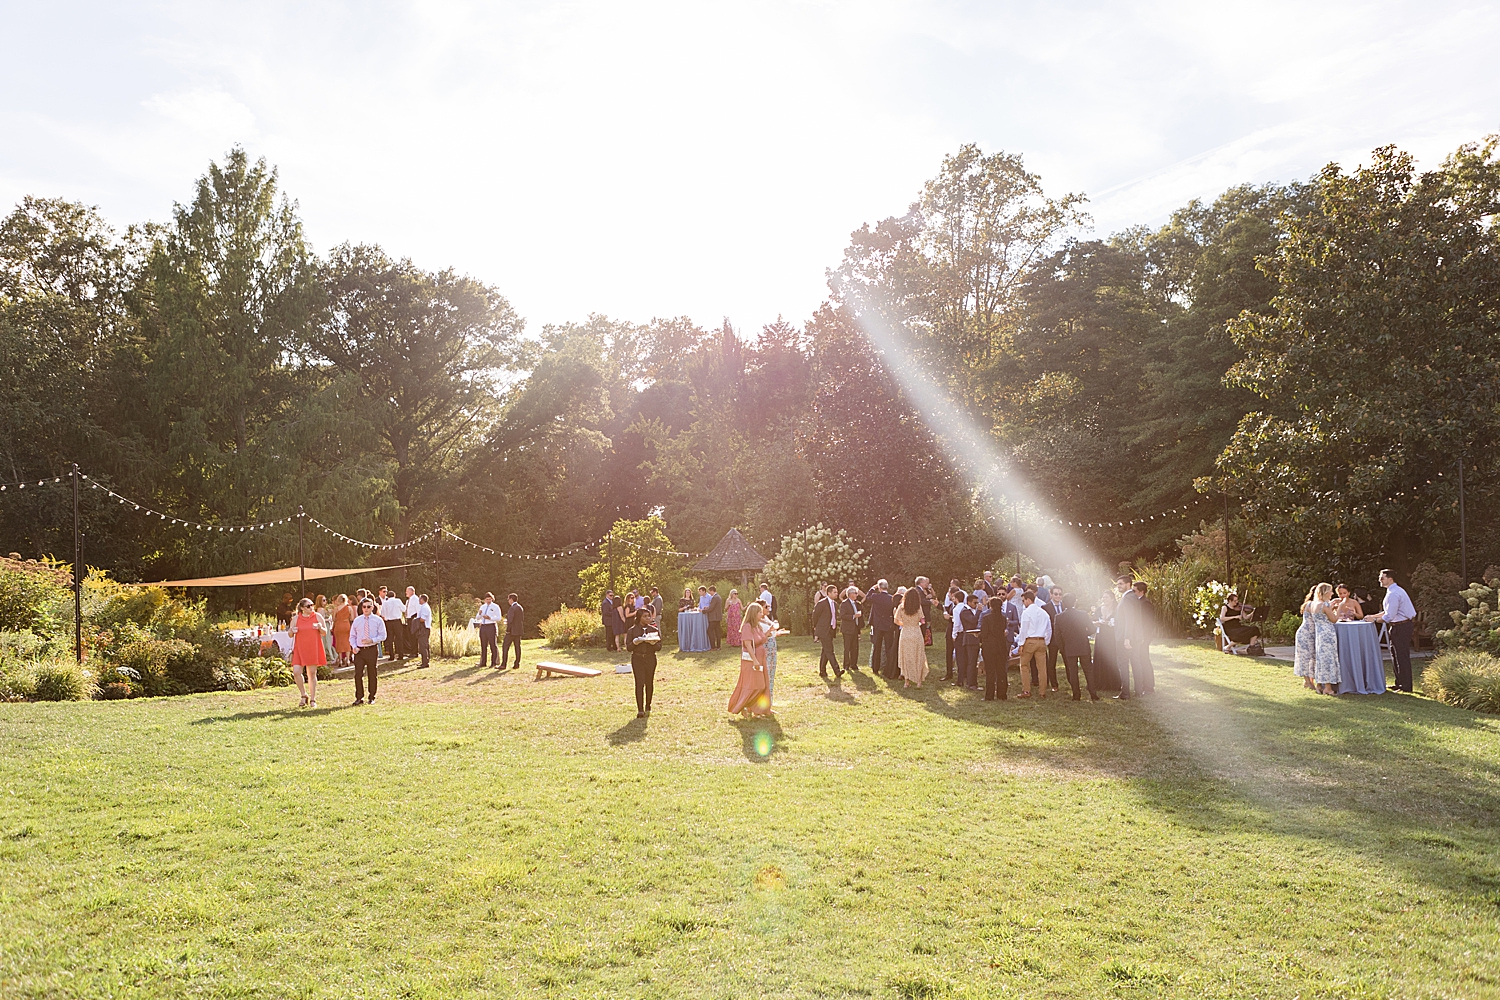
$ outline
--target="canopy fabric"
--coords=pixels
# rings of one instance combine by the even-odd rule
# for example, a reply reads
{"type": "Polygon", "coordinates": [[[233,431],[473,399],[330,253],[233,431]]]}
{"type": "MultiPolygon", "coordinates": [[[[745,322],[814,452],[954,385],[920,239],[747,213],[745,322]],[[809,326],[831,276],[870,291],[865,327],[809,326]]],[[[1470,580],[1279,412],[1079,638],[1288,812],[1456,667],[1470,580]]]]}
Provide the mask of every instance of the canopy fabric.
{"type": "Polygon", "coordinates": [[[421,565],[421,563],[408,563],[387,566],[351,568],[323,568],[291,566],[268,571],[203,578],[173,580],[135,584],[139,586],[182,587],[229,587],[295,583],[300,579],[313,580],[355,575],[364,575],[421,565]]]}
{"type": "Polygon", "coordinates": [[[694,566],[695,570],[709,572],[731,572],[760,571],[768,561],[757,552],[737,529],[731,528],[714,549],[694,566]]]}

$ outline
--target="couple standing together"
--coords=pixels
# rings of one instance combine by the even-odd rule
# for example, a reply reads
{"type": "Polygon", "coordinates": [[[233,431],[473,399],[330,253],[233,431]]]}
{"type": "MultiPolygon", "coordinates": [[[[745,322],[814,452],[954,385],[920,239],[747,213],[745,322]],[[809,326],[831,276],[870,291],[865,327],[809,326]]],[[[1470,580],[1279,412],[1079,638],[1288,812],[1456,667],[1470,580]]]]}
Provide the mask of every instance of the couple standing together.
{"type": "Polygon", "coordinates": [[[758,601],[747,606],[741,629],[741,657],[738,681],[729,701],[728,710],[731,714],[762,716],[771,715],[777,652],[776,637],[786,633],[769,614],[766,606],[758,601]]]}

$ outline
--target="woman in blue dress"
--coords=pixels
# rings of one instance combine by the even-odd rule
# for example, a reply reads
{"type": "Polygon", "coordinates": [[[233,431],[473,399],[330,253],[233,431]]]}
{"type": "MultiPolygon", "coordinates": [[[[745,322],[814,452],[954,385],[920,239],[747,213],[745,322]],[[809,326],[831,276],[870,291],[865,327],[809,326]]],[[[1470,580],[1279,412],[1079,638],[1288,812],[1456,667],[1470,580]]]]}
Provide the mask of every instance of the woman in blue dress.
{"type": "Polygon", "coordinates": [[[1328,583],[1321,583],[1315,589],[1312,618],[1315,628],[1315,661],[1313,678],[1320,693],[1337,695],[1340,675],[1336,625],[1338,614],[1332,603],[1333,587],[1328,583]]]}
{"type": "Polygon", "coordinates": [[[766,659],[767,703],[768,709],[774,709],[774,682],[777,660],[777,636],[780,632],[780,625],[770,617],[770,609],[764,602],[760,602],[766,609],[766,621],[769,626],[769,633],[767,637],[765,651],[766,659]]]}
{"type": "Polygon", "coordinates": [[[1317,587],[1309,589],[1301,608],[1303,621],[1295,635],[1294,674],[1304,678],[1304,687],[1311,689],[1315,688],[1314,679],[1316,656],[1316,638],[1313,611],[1317,587]]]}

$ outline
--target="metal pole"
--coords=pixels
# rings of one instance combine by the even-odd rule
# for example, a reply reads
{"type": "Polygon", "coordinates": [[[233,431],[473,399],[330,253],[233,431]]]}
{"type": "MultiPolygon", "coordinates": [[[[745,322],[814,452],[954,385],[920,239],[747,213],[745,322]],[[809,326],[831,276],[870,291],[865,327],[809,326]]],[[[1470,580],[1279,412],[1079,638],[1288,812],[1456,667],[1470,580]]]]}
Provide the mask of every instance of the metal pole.
{"type": "Polygon", "coordinates": [[[1231,551],[1229,527],[1230,499],[1227,489],[1224,494],[1224,511],[1223,520],[1225,536],[1226,583],[1233,587],[1231,551]]]}
{"type": "Polygon", "coordinates": [[[1465,503],[1464,496],[1464,462],[1461,455],[1458,460],[1458,505],[1460,526],[1460,545],[1461,579],[1464,588],[1468,587],[1470,582],[1467,570],[1466,531],[1465,503]]]}
{"type": "Polygon", "coordinates": [[[443,618],[442,606],[443,602],[440,551],[441,532],[439,523],[434,520],[434,562],[436,570],[437,614],[439,633],[439,657],[445,657],[443,618]]]}
{"type": "Polygon", "coordinates": [[[1015,575],[1020,576],[1021,560],[1021,555],[1019,547],[1019,505],[1013,503],[1013,522],[1014,540],[1016,548],[1015,557],[1015,575]]]}
{"type": "MultiPolygon", "coordinates": [[[[247,628],[253,628],[251,605],[251,588],[248,583],[245,589],[247,620],[247,628]]],[[[245,565],[246,573],[250,572],[250,563],[253,551],[247,548],[247,561],[245,565]]]]}
{"type": "Polygon", "coordinates": [[[608,536],[608,561],[609,565],[607,590],[612,591],[614,588],[615,580],[612,527],[608,536]]]}
{"type": "Polygon", "coordinates": [[[305,515],[303,508],[299,504],[298,521],[299,527],[298,531],[299,545],[299,580],[302,598],[306,598],[304,533],[305,515]]]}
{"type": "Polygon", "coordinates": [[[74,545],[73,575],[75,603],[75,656],[78,663],[82,664],[81,623],[81,589],[83,580],[82,557],[82,544],[80,526],[80,474],[78,465],[73,463],[71,472],[73,483],[73,523],[74,545]]]}

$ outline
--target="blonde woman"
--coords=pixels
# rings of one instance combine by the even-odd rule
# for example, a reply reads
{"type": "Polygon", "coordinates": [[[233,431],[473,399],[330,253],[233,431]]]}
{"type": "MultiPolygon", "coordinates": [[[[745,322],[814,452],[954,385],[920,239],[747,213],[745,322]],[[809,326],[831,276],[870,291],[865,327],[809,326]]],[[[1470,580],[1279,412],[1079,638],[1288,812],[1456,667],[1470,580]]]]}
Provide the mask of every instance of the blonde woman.
{"type": "Polygon", "coordinates": [[[331,635],[339,666],[351,665],[354,651],[350,641],[350,630],[357,615],[346,594],[339,594],[334,603],[331,618],[331,635]]]}
{"type": "Polygon", "coordinates": [[[1314,680],[1320,693],[1332,695],[1337,695],[1340,676],[1336,623],[1339,615],[1332,602],[1334,587],[1328,583],[1320,583],[1313,591],[1314,600],[1312,604],[1315,644],[1314,680]]]}
{"type": "Polygon", "coordinates": [[[1301,607],[1303,621],[1295,634],[1294,674],[1303,678],[1305,688],[1315,689],[1314,678],[1316,655],[1316,636],[1313,612],[1317,588],[1313,586],[1307,593],[1301,607]]]}
{"type": "Polygon", "coordinates": [[[731,714],[765,715],[770,713],[766,668],[766,641],[772,629],[764,621],[764,609],[758,602],[747,605],[745,619],[741,632],[741,645],[742,651],[739,679],[727,705],[731,714]]]}

